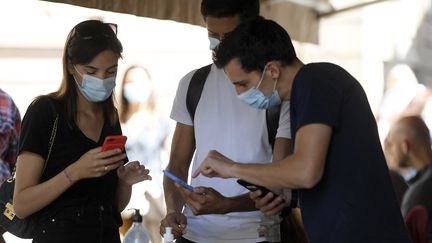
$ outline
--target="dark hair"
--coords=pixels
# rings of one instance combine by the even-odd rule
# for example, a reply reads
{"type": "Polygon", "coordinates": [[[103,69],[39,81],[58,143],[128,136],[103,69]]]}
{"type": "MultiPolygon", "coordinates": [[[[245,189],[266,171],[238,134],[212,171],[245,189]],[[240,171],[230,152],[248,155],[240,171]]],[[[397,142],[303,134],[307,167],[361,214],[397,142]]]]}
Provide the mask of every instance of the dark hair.
{"type": "Polygon", "coordinates": [[[209,16],[220,18],[221,17],[229,17],[239,15],[241,21],[245,21],[259,16],[259,6],[260,8],[259,0],[202,0],[201,5],[201,13],[204,19],[205,19],[209,16]]]}
{"type": "MultiPolygon", "coordinates": [[[[122,45],[116,35],[116,25],[105,23],[99,20],[87,20],[76,25],[69,33],[64,47],[63,56],[63,76],[61,84],[57,91],[49,95],[50,96],[61,101],[63,111],[66,116],[69,126],[76,128],[77,116],[77,85],[72,74],[69,72],[69,68],[77,64],[88,64],[99,54],[105,50],[109,50],[115,53],[120,59],[123,49],[122,45]]],[[[114,125],[118,119],[117,111],[114,105],[114,97],[112,94],[111,97],[100,103],[103,109],[104,117],[109,119],[111,125],[114,125]]]]}
{"type": "Polygon", "coordinates": [[[118,39],[115,32],[117,27],[115,24],[105,23],[98,20],[87,20],[76,25],[71,32],[69,38],[66,49],[68,58],[72,64],[87,64],[97,55],[103,51],[110,50],[121,56],[123,49],[122,45],[118,39]]]}
{"type": "Polygon", "coordinates": [[[216,58],[215,63],[217,67],[222,68],[228,64],[233,58],[239,58],[241,65],[244,70],[249,72],[258,70],[263,71],[265,65],[270,61],[280,61],[282,65],[290,65],[296,58],[296,54],[289,34],[279,25],[276,22],[259,17],[253,20],[242,23],[232,32],[227,34],[216,51],[216,58]]]}

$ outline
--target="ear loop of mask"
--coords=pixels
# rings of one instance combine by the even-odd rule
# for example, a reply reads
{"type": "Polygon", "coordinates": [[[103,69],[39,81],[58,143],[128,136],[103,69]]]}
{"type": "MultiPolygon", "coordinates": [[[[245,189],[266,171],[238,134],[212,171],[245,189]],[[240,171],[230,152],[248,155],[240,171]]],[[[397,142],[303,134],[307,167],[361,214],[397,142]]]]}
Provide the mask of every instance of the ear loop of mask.
{"type": "MultiPolygon", "coordinates": [[[[259,89],[260,84],[263,82],[265,73],[267,66],[265,66],[260,80],[256,87],[254,88],[259,89]]],[[[278,79],[277,78],[274,84],[273,90],[272,93],[276,88],[276,87],[278,79]]]]}
{"type": "Polygon", "coordinates": [[[82,77],[83,77],[83,74],[79,72],[75,65],[73,65],[74,68],[77,73],[82,77]]]}
{"type": "Polygon", "coordinates": [[[264,68],[259,82],[255,88],[258,89],[264,78],[265,73],[266,69],[266,65],[264,68]]]}
{"type": "Polygon", "coordinates": [[[74,79],[76,84],[80,87],[84,86],[83,85],[83,74],[81,74],[78,70],[74,64],[73,66],[76,72],[80,75],[82,80],[82,84],[80,85],[77,81],[77,80],[73,74],[73,77],[74,79]]]}

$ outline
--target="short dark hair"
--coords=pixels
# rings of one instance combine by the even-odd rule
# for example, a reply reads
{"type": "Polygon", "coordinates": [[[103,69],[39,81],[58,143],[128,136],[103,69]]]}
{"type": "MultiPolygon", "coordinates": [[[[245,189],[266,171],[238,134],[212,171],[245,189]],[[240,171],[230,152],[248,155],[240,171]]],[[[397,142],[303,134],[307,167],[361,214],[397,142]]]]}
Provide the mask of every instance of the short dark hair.
{"type": "Polygon", "coordinates": [[[241,65],[244,70],[249,72],[258,70],[263,71],[265,64],[271,61],[280,61],[284,65],[290,65],[296,58],[296,53],[289,34],[279,25],[276,22],[260,17],[249,21],[242,23],[232,32],[227,34],[216,51],[216,58],[215,63],[217,67],[222,68],[228,64],[233,58],[239,58],[241,65]]]}
{"type": "Polygon", "coordinates": [[[220,18],[221,17],[229,17],[239,15],[241,21],[245,21],[259,16],[259,11],[260,5],[259,0],[202,0],[201,5],[201,14],[205,20],[208,16],[220,18]]]}

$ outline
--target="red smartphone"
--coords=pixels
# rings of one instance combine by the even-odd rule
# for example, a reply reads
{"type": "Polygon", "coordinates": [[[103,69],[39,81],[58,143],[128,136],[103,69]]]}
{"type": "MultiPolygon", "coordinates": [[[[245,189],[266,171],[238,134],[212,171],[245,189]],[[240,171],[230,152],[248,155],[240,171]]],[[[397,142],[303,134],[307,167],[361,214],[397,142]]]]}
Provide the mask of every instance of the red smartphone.
{"type": "Polygon", "coordinates": [[[127,138],[126,136],[120,135],[116,135],[114,136],[109,136],[105,137],[104,144],[103,142],[102,148],[102,152],[118,148],[124,150],[125,145],[127,138]]]}

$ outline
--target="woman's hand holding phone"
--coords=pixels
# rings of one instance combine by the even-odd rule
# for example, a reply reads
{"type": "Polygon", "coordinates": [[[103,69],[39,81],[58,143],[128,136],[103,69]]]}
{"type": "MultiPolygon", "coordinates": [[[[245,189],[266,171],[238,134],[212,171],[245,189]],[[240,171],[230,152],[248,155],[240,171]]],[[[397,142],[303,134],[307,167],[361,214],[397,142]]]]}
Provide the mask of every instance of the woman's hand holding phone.
{"type": "Polygon", "coordinates": [[[116,169],[124,164],[124,159],[126,159],[126,154],[119,148],[106,151],[102,152],[101,147],[97,147],[88,151],[80,157],[77,161],[70,165],[65,169],[68,179],[72,182],[87,178],[95,178],[103,176],[111,171],[116,169]]]}

